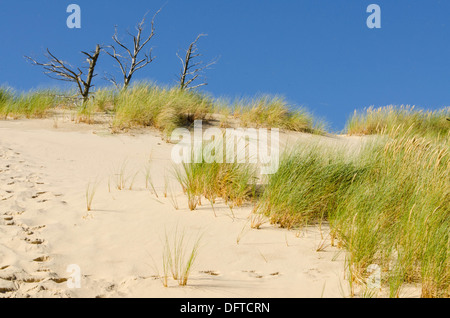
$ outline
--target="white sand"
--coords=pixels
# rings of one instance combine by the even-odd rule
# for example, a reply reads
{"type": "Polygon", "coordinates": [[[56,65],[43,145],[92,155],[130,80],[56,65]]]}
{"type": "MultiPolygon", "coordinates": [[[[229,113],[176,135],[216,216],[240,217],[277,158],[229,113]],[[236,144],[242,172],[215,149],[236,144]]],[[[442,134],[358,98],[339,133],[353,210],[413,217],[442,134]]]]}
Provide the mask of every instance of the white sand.
{"type": "MultiPolygon", "coordinates": [[[[344,252],[329,246],[329,239],[325,240],[326,247],[320,252],[316,251],[327,235],[327,228],[309,228],[298,231],[288,231],[266,223],[260,230],[251,229],[248,220],[252,206],[233,209],[234,219],[229,208],[219,202],[215,207],[217,218],[207,201],[195,212],[187,210],[187,199],[171,173],[172,164],[170,154],[173,145],[165,143],[156,132],[134,135],[111,135],[105,127],[59,121],[56,129],[53,120],[39,120],[0,121],[0,297],[258,297],[343,297],[348,295],[348,283],[345,279],[344,252]],[[187,286],[181,288],[171,278],[167,289],[156,276],[162,273],[162,259],[165,231],[171,238],[177,228],[184,231],[191,242],[202,234],[200,250],[187,286]],[[66,280],[70,274],[66,271],[69,264],[77,264],[81,270],[81,288],[68,288],[66,280]],[[115,190],[114,176],[126,159],[125,175],[129,178],[126,190],[115,190]],[[151,158],[151,175],[159,198],[145,188],[144,169],[151,158]],[[180,209],[176,210],[169,199],[163,196],[165,174],[169,180],[180,209]],[[97,184],[91,212],[86,211],[86,189],[89,182],[97,184]],[[128,189],[131,179],[137,172],[132,189],[128,189]]],[[[301,134],[291,134],[290,140],[302,138],[327,138],[323,137],[306,137],[301,134]]],[[[343,142],[343,138],[334,138],[332,142],[343,142]]]]}

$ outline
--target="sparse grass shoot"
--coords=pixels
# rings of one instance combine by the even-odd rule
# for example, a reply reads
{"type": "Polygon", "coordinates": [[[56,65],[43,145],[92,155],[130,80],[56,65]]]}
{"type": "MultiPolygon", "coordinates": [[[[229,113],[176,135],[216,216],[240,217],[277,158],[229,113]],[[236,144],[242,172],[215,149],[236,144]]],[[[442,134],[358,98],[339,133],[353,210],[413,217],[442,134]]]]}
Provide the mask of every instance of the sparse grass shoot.
{"type": "Polygon", "coordinates": [[[163,268],[164,274],[163,285],[167,288],[168,275],[169,269],[173,279],[177,281],[180,286],[186,286],[196,259],[198,255],[201,237],[198,237],[193,243],[186,239],[186,235],[185,231],[179,231],[177,226],[172,238],[169,235],[166,230],[165,237],[165,243],[163,251],[163,268]]]}
{"type": "Polygon", "coordinates": [[[86,189],[86,195],[85,193],[86,201],[86,205],[87,211],[91,211],[92,209],[92,203],[95,196],[98,184],[98,182],[94,182],[94,183],[89,182],[86,189]]]}
{"type": "Polygon", "coordinates": [[[126,184],[128,180],[128,178],[125,173],[126,173],[127,162],[125,159],[120,166],[116,169],[115,170],[113,176],[113,181],[116,189],[119,190],[123,190],[126,188],[126,184]]]}

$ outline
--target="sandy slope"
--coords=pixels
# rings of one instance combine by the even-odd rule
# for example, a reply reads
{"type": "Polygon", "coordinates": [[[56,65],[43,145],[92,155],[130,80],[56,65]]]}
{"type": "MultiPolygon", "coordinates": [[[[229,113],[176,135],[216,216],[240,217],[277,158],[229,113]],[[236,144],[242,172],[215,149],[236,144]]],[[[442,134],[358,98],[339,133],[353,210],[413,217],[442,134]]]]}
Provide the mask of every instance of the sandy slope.
{"type": "MultiPolygon", "coordinates": [[[[344,256],[342,252],[329,246],[320,252],[316,251],[328,229],[307,228],[300,231],[288,231],[265,223],[259,231],[250,229],[248,219],[252,206],[233,209],[233,213],[223,204],[216,205],[217,218],[207,203],[194,212],[187,210],[187,200],[171,174],[171,145],[162,141],[157,132],[133,135],[111,135],[104,126],[90,126],[60,121],[55,129],[53,120],[21,120],[17,121],[0,121],[0,297],[286,297],[342,297],[348,294],[348,284],[344,278],[344,256]],[[171,237],[177,228],[184,231],[191,243],[201,234],[201,248],[187,287],[180,287],[171,279],[169,288],[164,288],[157,276],[162,270],[162,254],[165,232],[171,237]],[[81,288],[68,288],[67,279],[71,276],[66,267],[75,263],[81,270],[81,288]],[[115,190],[114,177],[126,160],[125,175],[129,178],[127,190],[115,190]],[[85,196],[87,184],[97,183],[92,212],[87,213],[85,196]],[[159,198],[145,188],[144,169],[150,160],[151,174],[159,198]],[[166,175],[180,208],[176,210],[169,199],[163,196],[166,175]],[[134,175],[133,188],[128,189],[134,175]]],[[[297,139],[323,138],[325,142],[346,144],[349,139],[305,136],[301,134],[282,135],[283,143],[290,144],[297,139]]],[[[360,144],[360,139],[350,139],[352,145],[360,144]]]]}

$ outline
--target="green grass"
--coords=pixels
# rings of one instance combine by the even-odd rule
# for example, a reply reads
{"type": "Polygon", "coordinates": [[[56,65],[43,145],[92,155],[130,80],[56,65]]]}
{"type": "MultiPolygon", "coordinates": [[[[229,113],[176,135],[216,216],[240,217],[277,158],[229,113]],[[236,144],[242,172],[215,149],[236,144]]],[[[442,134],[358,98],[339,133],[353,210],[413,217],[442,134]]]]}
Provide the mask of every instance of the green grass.
{"type": "Polygon", "coordinates": [[[242,127],[275,128],[312,133],[324,133],[325,125],[314,120],[313,116],[303,108],[295,108],[287,103],[283,97],[263,95],[249,100],[242,99],[234,103],[225,100],[213,99],[200,92],[181,90],[177,87],[164,87],[142,81],[131,86],[126,90],[119,91],[111,87],[104,87],[93,91],[87,103],[81,105],[74,95],[74,91],[39,90],[17,95],[6,89],[0,89],[0,116],[4,118],[43,118],[49,115],[49,110],[55,107],[60,107],[76,109],[77,122],[83,122],[91,124],[96,122],[95,116],[102,113],[112,114],[112,129],[116,132],[133,128],[144,127],[153,127],[163,132],[166,140],[176,127],[188,127],[196,120],[209,120],[215,112],[221,116],[220,126],[228,128],[229,120],[238,118],[238,125],[242,127]]]}
{"type": "MultiPolygon", "coordinates": [[[[255,164],[243,163],[237,163],[237,153],[233,163],[226,163],[225,154],[222,163],[214,162],[209,163],[202,155],[202,159],[199,163],[194,163],[195,151],[192,152],[192,163],[184,163],[179,166],[175,166],[175,175],[188,198],[188,205],[191,210],[195,210],[197,205],[201,205],[201,198],[204,197],[213,205],[217,198],[222,198],[230,207],[239,206],[254,196],[255,190],[255,178],[257,170],[255,164]]],[[[205,148],[211,146],[215,141],[208,143],[204,143],[201,151],[203,152],[205,148]]],[[[219,141],[218,147],[224,147],[223,141],[219,141]]]]}
{"type": "Polygon", "coordinates": [[[339,152],[334,152],[323,146],[316,144],[301,144],[294,149],[282,155],[278,171],[269,177],[269,181],[258,203],[256,210],[265,214],[270,217],[273,223],[277,223],[287,228],[317,223],[325,218],[329,210],[333,209],[341,190],[349,185],[360,168],[351,162],[347,162],[345,155],[339,152]]]}
{"type": "MultiPolygon", "coordinates": [[[[101,114],[108,114],[114,112],[115,106],[116,106],[119,94],[116,90],[107,87],[103,87],[96,90],[92,92],[88,101],[84,104],[79,104],[77,108],[77,122],[82,123],[93,124],[97,122],[96,115],[101,114]]],[[[67,92],[65,95],[70,96],[67,92]]],[[[74,101],[79,102],[79,99],[74,101]]]]}
{"type": "Polygon", "coordinates": [[[376,108],[371,107],[359,112],[355,111],[353,115],[348,121],[346,125],[346,130],[349,135],[360,135],[381,134],[395,129],[404,131],[409,130],[412,134],[417,135],[435,138],[449,138],[450,122],[446,119],[450,118],[450,107],[443,108],[435,111],[427,111],[408,106],[388,106],[384,107],[376,108]]]}
{"type": "Polygon", "coordinates": [[[178,232],[178,227],[174,231],[172,241],[166,231],[165,236],[165,241],[162,258],[163,260],[163,276],[162,281],[164,286],[168,288],[168,282],[169,270],[173,279],[181,286],[186,286],[191,272],[199,252],[201,236],[196,239],[194,243],[189,244],[190,242],[186,238],[185,231],[178,232]]]}
{"type": "Polygon", "coordinates": [[[97,89],[94,93],[93,96],[89,101],[89,105],[91,109],[97,112],[109,112],[114,110],[117,103],[119,94],[111,88],[105,87],[97,89]]]}
{"type": "Polygon", "coordinates": [[[314,121],[312,115],[307,112],[304,108],[297,108],[293,110],[283,97],[277,96],[270,96],[266,95],[248,100],[243,99],[236,102],[233,108],[233,116],[240,119],[240,124],[245,127],[270,128],[279,128],[289,130],[302,132],[317,133],[323,132],[323,126],[314,126],[314,121]]]}
{"type": "MultiPolygon", "coordinates": [[[[390,106],[353,113],[345,129],[349,135],[379,135],[352,154],[317,144],[301,144],[282,156],[278,172],[268,177],[268,183],[260,196],[255,196],[256,167],[250,164],[202,162],[179,165],[175,170],[176,176],[188,198],[188,207],[194,211],[205,197],[213,208],[217,199],[221,198],[232,208],[250,200],[255,201],[255,212],[266,216],[273,222],[289,229],[328,221],[331,229],[332,245],[335,241],[345,250],[350,283],[353,291],[355,285],[364,283],[368,277],[367,270],[372,263],[381,267],[383,286],[389,289],[390,296],[397,297],[405,283],[421,283],[423,297],[450,297],[449,235],[450,221],[450,120],[450,108],[433,111],[425,111],[406,106],[390,106]]],[[[323,128],[318,127],[311,115],[303,109],[293,110],[283,98],[266,96],[236,102],[233,107],[226,101],[216,101],[199,93],[141,83],[119,92],[106,88],[98,90],[80,114],[90,123],[93,112],[113,112],[113,129],[117,130],[149,126],[160,129],[167,138],[175,127],[188,126],[196,119],[208,119],[212,113],[219,111],[222,116],[220,124],[225,128],[233,117],[244,127],[280,128],[289,130],[316,133],[323,133],[323,128]]],[[[46,116],[53,107],[64,104],[64,100],[58,99],[54,91],[40,91],[16,94],[6,89],[0,89],[0,117],[5,118],[41,118],[46,116]]],[[[199,245],[195,245],[184,266],[178,266],[183,236],[175,238],[171,249],[166,236],[165,272],[171,269],[181,285],[185,285],[199,245]]],[[[117,170],[113,180],[118,190],[124,189],[128,178],[125,174],[126,161],[117,170]]],[[[86,197],[89,211],[95,191],[88,186],[86,197]]],[[[152,185],[148,169],[146,176],[146,185],[152,185]]],[[[261,222],[255,217],[254,228],[261,222]]]]}
{"type": "Polygon", "coordinates": [[[0,88],[0,114],[2,117],[6,117],[7,115],[7,109],[8,105],[12,102],[13,98],[13,96],[9,89],[5,88],[0,88]]]}
{"type": "Polygon", "coordinates": [[[28,118],[44,118],[47,114],[57,103],[56,92],[49,90],[43,90],[16,95],[9,91],[2,89],[0,92],[0,116],[5,119],[10,118],[16,119],[25,117],[28,118]]]}
{"type": "Polygon", "coordinates": [[[391,297],[396,297],[405,283],[417,282],[422,284],[422,297],[449,297],[450,277],[449,262],[450,194],[450,153],[448,139],[439,142],[428,138],[411,135],[397,130],[366,144],[360,152],[352,156],[340,151],[330,151],[322,146],[299,145],[294,152],[286,154],[281,160],[279,172],[269,177],[269,182],[257,206],[257,211],[270,217],[272,222],[288,228],[325,221],[330,223],[333,238],[346,250],[351,283],[364,282],[367,277],[367,267],[375,263],[382,268],[384,286],[389,287],[391,297]]]}
{"type": "Polygon", "coordinates": [[[117,98],[113,126],[117,129],[124,129],[139,126],[152,126],[162,131],[168,136],[175,128],[191,124],[195,120],[200,120],[205,119],[212,109],[212,101],[199,93],[183,91],[176,88],[163,88],[146,84],[140,84],[129,88],[128,90],[120,92],[117,98]]]}

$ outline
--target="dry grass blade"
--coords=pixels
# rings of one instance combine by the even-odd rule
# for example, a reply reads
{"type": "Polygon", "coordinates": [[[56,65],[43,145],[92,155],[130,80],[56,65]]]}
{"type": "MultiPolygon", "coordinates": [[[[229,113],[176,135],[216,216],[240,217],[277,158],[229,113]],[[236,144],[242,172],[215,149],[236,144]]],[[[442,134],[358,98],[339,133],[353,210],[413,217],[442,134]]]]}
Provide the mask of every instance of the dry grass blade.
{"type": "Polygon", "coordinates": [[[163,251],[163,265],[164,275],[163,284],[167,287],[167,280],[169,269],[173,279],[177,281],[179,286],[186,286],[191,272],[198,254],[200,245],[201,235],[196,239],[193,244],[189,244],[189,240],[186,240],[186,236],[185,231],[178,232],[178,226],[174,232],[171,239],[166,231],[165,235],[165,243],[163,251]]]}
{"type": "Polygon", "coordinates": [[[92,207],[92,203],[95,196],[98,185],[98,182],[94,182],[94,183],[89,182],[86,188],[86,194],[85,192],[86,202],[86,207],[87,211],[91,211],[92,207]]]}

